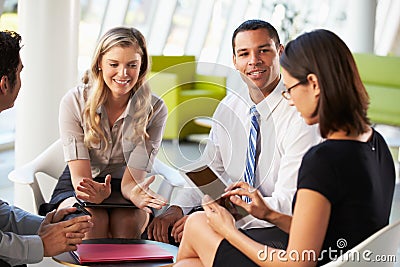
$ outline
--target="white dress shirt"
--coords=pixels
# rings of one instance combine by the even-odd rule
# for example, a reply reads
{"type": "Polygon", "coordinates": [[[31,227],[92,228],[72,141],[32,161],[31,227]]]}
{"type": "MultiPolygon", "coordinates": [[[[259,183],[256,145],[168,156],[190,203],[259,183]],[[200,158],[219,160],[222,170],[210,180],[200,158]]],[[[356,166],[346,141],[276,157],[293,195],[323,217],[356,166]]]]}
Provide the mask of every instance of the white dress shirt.
{"type": "MultiPolygon", "coordinates": [[[[263,101],[256,105],[257,110],[260,114],[259,152],[255,176],[255,185],[260,191],[271,208],[286,214],[292,214],[292,201],[297,185],[297,176],[302,158],[311,146],[315,145],[322,141],[317,126],[310,126],[306,124],[295,108],[291,106],[281,95],[284,86],[281,80],[277,86],[263,101]]],[[[212,128],[208,143],[202,157],[202,162],[210,165],[228,182],[243,180],[251,121],[250,107],[254,104],[249,95],[248,90],[244,94],[236,93],[230,94],[222,100],[214,114],[212,128]]],[[[171,203],[183,208],[185,214],[193,207],[201,204],[201,200],[192,189],[184,188],[171,203]]],[[[245,229],[267,227],[271,226],[271,223],[254,218],[241,227],[245,229]]]]}

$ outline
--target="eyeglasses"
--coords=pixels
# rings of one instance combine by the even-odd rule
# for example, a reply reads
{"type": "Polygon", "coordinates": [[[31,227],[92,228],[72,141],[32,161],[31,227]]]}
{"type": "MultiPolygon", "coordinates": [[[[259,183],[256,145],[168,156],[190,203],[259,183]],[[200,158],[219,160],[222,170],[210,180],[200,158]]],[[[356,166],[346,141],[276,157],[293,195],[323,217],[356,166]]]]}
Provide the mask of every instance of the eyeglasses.
{"type": "Polygon", "coordinates": [[[299,85],[304,84],[308,81],[307,80],[304,80],[300,81],[292,86],[283,91],[282,90],[282,95],[285,99],[290,100],[291,98],[291,90],[299,85]]]}

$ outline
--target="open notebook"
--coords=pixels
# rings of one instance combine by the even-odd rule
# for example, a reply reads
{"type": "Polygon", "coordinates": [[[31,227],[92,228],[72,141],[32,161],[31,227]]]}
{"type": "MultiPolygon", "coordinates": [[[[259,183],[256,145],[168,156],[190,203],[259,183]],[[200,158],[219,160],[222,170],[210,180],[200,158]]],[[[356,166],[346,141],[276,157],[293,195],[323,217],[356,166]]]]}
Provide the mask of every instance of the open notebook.
{"type": "Polygon", "coordinates": [[[165,261],[172,262],[174,257],[171,253],[156,244],[86,244],[88,243],[78,245],[78,249],[76,251],[72,251],[71,253],[75,260],[81,264],[86,263],[91,263],[112,262],[135,261],[165,261]]]}

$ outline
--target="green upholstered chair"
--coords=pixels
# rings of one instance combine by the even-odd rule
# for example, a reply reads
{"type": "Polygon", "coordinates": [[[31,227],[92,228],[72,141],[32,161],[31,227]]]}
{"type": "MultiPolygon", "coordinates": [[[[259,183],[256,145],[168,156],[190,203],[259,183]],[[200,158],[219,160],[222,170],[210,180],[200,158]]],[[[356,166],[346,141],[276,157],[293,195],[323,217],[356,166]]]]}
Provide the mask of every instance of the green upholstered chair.
{"type": "Polygon", "coordinates": [[[354,55],[359,72],[362,80],[370,97],[370,106],[368,112],[369,117],[373,123],[400,126],[400,57],[388,56],[379,56],[372,54],[355,53],[354,55]]]}
{"type": "Polygon", "coordinates": [[[164,100],[168,108],[168,117],[164,134],[164,139],[184,139],[193,134],[203,134],[209,132],[209,128],[197,125],[194,120],[199,117],[211,117],[220,101],[226,94],[226,77],[209,75],[201,75],[196,72],[198,62],[196,62],[195,56],[151,56],[151,70],[148,77],[148,82],[152,91],[164,100]]]}

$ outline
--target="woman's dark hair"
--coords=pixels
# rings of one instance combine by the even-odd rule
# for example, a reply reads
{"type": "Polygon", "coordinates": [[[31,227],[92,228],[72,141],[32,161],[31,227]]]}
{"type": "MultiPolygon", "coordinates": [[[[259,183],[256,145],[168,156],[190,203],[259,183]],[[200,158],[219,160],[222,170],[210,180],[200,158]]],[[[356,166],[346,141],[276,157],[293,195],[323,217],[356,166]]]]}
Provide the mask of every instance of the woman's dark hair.
{"type": "Polygon", "coordinates": [[[266,29],[268,32],[271,39],[274,40],[277,50],[279,49],[280,41],[280,39],[276,29],[269,23],[265,21],[261,20],[248,20],[244,22],[234,31],[232,38],[232,46],[234,56],[235,54],[235,41],[236,37],[239,32],[255,30],[260,29],[266,29]]]}
{"type": "Polygon", "coordinates": [[[317,76],[320,89],[319,101],[316,109],[313,115],[318,117],[321,136],[325,138],[331,131],[344,130],[348,134],[361,134],[367,131],[367,127],[370,123],[367,117],[367,111],[369,103],[369,97],[362,82],[353,57],[349,49],[343,41],[335,34],[327,30],[319,29],[301,35],[294,40],[288,43],[280,59],[280,64],[290,75],[299,80],[306,80],[308,74],[314,74],[317,76]]]}
{"type": "Polygon", "coordinates": [[[20,44],[21,40],[21,36],[17,33],[13,31],[0,31],[0,77],[7,76],[10,82],[11,88],[13,88],[15,84],[16,80],[16,72],[20,61],[20,57],[19,53],[21,48],[20,44]]]}

